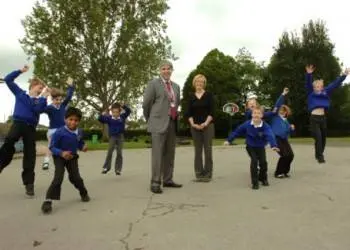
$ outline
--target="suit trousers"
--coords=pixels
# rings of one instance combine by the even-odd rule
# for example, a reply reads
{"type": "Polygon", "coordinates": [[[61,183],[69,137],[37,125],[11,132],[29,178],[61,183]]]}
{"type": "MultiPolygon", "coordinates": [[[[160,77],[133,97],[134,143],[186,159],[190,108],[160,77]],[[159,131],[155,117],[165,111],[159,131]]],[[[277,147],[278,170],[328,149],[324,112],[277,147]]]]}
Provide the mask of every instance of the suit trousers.
{"type": "Polygon", "coordinates": [[[151,186],[157,186],[161,185],[162,181],[165,183],[172,181],[173,177],[176,140],[176,121],[170,119],[169,124],[167,130],[163,133],[151,133],[152,139],[152,169],[151,186]]]}

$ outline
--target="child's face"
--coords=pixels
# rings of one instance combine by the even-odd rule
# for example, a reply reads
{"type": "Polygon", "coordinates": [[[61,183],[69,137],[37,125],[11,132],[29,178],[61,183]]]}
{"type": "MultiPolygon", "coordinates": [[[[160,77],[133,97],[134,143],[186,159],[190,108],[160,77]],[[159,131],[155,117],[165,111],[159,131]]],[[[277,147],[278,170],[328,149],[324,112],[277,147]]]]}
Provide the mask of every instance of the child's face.
{"type": "Polygon", "coordinates": [[[279,109],[279,115],[283,117],[287,117],[287,111],[284,109],[279,109]]]}
{"type": "Polygon", "coordinates": [[[35,85],[30,88],[31,95],[32,94],[35,96],[39,96],[42,92],[45,86],[41,84],[37,84],[39,85],[35,85]]]}
{"type": "Polygon", "coordinates": [[[315,92],[321,92],[324,88],[324,84],[323,80],[316,80],[313,84],[313,88],[315,92]]]}
{"type": "Polygon", "coordinates": [[[52,98],[52,102],[55,106],[59,106],[62,102],[63,100],[62,96],[59,96],[52,98]]]}
{"type": "Polygon", "coordinates": [[[68,117],[65,119],[66,126],[71,130],[76,130],[79,124],[80,120],[77,116],[73,115],[68,117]]]}
{"type": "Polygon", "coordinates": [[[256,107],[257,105],[257,100],[255,99],[252,99],[248,100],[248,101],[247,105],[249,109],[252,109],[256,107]]]}
{"type": "Polygon", "coordinates": [[[259,109],[254,109],[252,113],[252,118],[253,122],[260,122],[262,120],[263,114],[261,110],[259,109]]]}
{"type": "Polygon", "coordinates": [[[113,118],[114,117],[115,118],[119,117],[121,112],[119,108],[116,108],[111,110],[113,118]]]}

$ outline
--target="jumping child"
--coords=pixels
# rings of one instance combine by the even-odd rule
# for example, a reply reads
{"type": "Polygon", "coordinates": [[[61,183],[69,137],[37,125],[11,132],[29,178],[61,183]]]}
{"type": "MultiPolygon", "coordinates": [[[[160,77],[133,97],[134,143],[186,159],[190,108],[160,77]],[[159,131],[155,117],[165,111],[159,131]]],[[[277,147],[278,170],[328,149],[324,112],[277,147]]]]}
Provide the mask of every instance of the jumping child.
{"type": "Polygon", "coordinates": [[[290,144],[288,140],[289,134],[290,136],[291,131],[295,130],[295,126],[289,123],[287,119],[291,112],[290,108],[286,105],[282,105],[279,109],[277,115],[273,116],[271,120],[270,125],[275,136],[279,150],[280,157],[277,164],[274,176],[277,178],[290,178],[289,173],[292,162],[294,158],[294,154],[290,144]]]}
{"type": "MultiPolygon", "coordinates": [[[[50,123],[49,124],[49,128],[47,133],[48,145],[50,145],[51,138],[57,129],[65,125],[64,118],[68,103],[71,101],[73,95],[74,89],[73,83],[73,79],[69,77],[67,81],[68,87],[66,98],[63,101],[63,93],[61,90],[53,88],[51,90],[52,104],[48,105],[45,111],[49,118],[50,123]]],[[[43,171],[49,169],[50,157],[51,154],[48,148],[42,167],[43,171]]]]}
{"type": "Polygon", "coordinates": [[[311,114],[310,117],[310,126],[311,132],[315,142],[315,157],[319,163],[325,163],[324,154],[326,143],[326,132],[327,128],[326,113],[330,106],[330,96],[333,90],[341,86],[343,82],[350,73],[350,68],[346,69],[342,75],[332,82],[325,87],[322,79],[320,79],[313,81],[312,73],[314,72],[315,68],[313,65],[306,65],[306,82],[308,109],[311,114]]]}
{"type": "Polygon", "coordinates": [[[88,150],[82,138],[82,132],[78,127],[80,121],[82,117],[82,112],[78,109],[70,106],[65,113],[65,126],[58,129],[56,131],[52,136],[50,145],[50,149],[52,153],[55,166],[55,170],[54,177],[46,195],[46,199],[41,207],[43,214],[51,213],[52,209],[52,200],[60,200],[61,194],[61,187],[64,177],[65,169],[67,169],[69,181],[79,190],[82,202],[87,202],[91,200],[79,172],[78,161],[78,150],[85,152],[88,150]]]}
{"type": "Polygon", "coordinates": [[[115,163],[115,171],[116,175],[121,175],[123,160],[122,150],[123,146],[124,138],[125,124],[126,120],[131,113],[131,109],[125,105],[121,106],[118,102],[112,105],[111,110],[112,116],[105,112],[97,118],[100,122],[108,125],[109,133],[109,145],[105,162],[103,166],[102,174],[106,174],[110,171],[111,167],[112,158],[114,149],[116,149],[117,153],[115,163]]]}
{"type": "Polygon", "coordinates": [[[273,150],[278,152],[279,150],[276,143],[275,137],[270,127],[267,123],[262,120],[263,115],[263,111],[260,106],[256,106],[252,111],[252,119],[245,122],[229,135],[227,141],[225,141],[224,145],[228,145],[232,143],[234,139],[240,136],[246,136],[246,149],[251,159],[250,168],[252,187],[254,189],[259,189],[259,180],[263,186],[269,186],[269,184],[267,176],[268,164],[266,160],[266,154],[265,147],[268,142],[273,150]]]}
{"type": "Polygon", "coordinates": [[[14,144],[22,137],[24,149],[22,179],[26,192],[27,196],[34,196],[35,167],[36,155],[36,144],[35,140],[36,128],[38,124],[40,115],[45,109],[47,105],[47,97],[50,91],[40,79],[36,77],[32,78],[29,82],[29,92],[27,93],[18,86],[14,81],[20,74],[27,72],[29,68],[28,66],[24,66],[21,70],[17,70],[7,75],[4,79],[9,89],[15,96],[15,106],[13,116],[13,123],[3,145],[0,150],[0,174],[3,169],[11,163],[15,150],[14,144]]]}

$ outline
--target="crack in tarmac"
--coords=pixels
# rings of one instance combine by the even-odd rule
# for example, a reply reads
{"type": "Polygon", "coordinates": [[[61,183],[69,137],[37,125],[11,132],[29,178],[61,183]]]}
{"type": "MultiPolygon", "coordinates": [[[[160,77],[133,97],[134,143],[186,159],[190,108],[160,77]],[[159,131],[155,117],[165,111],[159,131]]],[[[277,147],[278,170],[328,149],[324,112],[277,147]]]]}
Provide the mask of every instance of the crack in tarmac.
{"type": "MultiPolygon", "coordinates": [[[[151,218],[162,217],[175,212],[179,210],[184,211],[197,211],[196,208],[202,208],[207,207],[207,205],[201,204],[191,204],[183,203],[179,204],[169,203],[165,203],[159,202],[153,203],[153,199],[154,195],[152,194],[149,198],[147,204],[145,208],[142,212],[141,217],[134,222],[129,223],[129,226],[126,235],[119,240],[123,245],[125,250],[131,250],[129,244],[129,239],[131,238],[135,225],[140,223],[142,221],[148,217],[151,218]],[[152,212],[156,212],[156,213],[160,210],[164,209],[168,210],[157,214],[152,214],[152,212]]],[[[144,248],[140,247],[139,248],[135,248],[132,250],[139,250],[144,248]]]]}

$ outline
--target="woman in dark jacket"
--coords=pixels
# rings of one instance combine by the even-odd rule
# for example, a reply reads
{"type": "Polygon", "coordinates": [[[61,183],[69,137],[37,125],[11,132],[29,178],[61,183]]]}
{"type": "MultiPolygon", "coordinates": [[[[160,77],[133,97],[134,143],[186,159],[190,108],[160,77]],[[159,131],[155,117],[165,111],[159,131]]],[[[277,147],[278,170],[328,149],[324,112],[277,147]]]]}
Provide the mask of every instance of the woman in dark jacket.
{"type": "Polygon", "coordinates": [[[193,79],[193,85],[195,92],[190,96],[188,106],[187,115],[191,128],[191,133],[193,138],[195,151],[194,167],[197,180],[200,181],[209,182],[212,177],[213,168],[212,145],[212,141],[214,137],[214,126],[213,122],[214,102],[213,95],[205,90],[207,80],[204,75],[198,74],[193,79]],[[204,147],[204,165],[202,155],[203,151],[204,147]]]}

